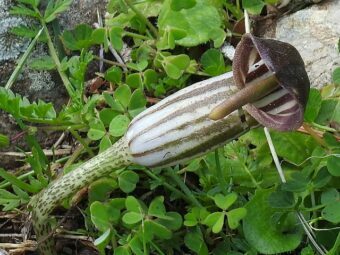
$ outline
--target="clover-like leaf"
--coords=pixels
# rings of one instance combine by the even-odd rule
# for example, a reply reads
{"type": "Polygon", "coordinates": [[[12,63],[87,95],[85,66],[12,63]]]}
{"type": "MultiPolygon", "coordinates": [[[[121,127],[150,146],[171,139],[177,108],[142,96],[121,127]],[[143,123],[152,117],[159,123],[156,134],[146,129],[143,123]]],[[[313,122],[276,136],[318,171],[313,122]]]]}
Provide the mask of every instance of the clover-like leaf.
{"type": "Polygon", "coordinates": [[[126,193],[130,193],[131,192],[136,188],[136,184],[137,184],[139,180],[139,176],[135,172],[128,170],[129,171],[124,171],[120,174],[118,178],[119,186],[122,191],[126,193]]]}
{"type": "Polygon", "coordinates": [[[186,69],[189,65],[190,64],[190,60],[189,56],[184,54],[179,54],[181,55],[174,55],[165,57],[162,62],[162,65],[165,71],[170,78],[176,79],[180,78],[186,69]]]}
{"type": "Polygon", "coordinates": [[[246,216],[247,212],[246,208],[240,207],[242,208],[237,208],[227,212],[227,218],[228,224],[230,228],[231,229],[235,229],[240,225],[240,221],[246,216]]]}
{"type": "Polygon", "coordinates": [[[211,228],[213,233],[217,233],[221,232],[222,229],[224,224],[225,213],[223,212],[215,212],[208,215],[203,222],[203,223],[211,228]]]}
{"type": "Polygon", "coordinates": [[[204,72],[210,75],[214,76],[219,75],[225,72],[225,65],[222,53],[219,50],[215,49],[210,49],[203,53],[201,57],[201,62],[204,72]]]}
{"type": "Polygon", "coordinates": [[[87,134],[90,139],[93,140],[98,140],[102,138],[106,133],[106,130],[104,125],[102,121],[98,119],[92,119],[94,120],[89,123],[90,128],[87,134]]]}
{"type": "Polygon", "coordinates": [[[108,212],[108,208],[107,205],[97,201],[96,201],[91,204],[90,209],[91,216],[91,220],[93,223],[99,230],[104,232],[105,231],[109,228],[110,228],[110,219],[109,221],[110,216],[108,212]]]}
{"type": "Polygon", "coordinates": [[[166,211],[165,207],[163,203],[164,202],[164,198],[163,196],[159,196],[155,198],[151,201],[151,202],[149,206],[148,212],[148,216],[149,215],[157,217],[163,217],[165,215],[166,211]]]}
{"type": "Polygon", "coordinates": [[[214,201],[217,206],[223,210],[225,210],[229,208],[237,199],[237,194],[235,193],[231,193],[225,196],[221,194],[218,194],[214,196],[214,201]]]}
{"type": "Polygon", "coordinates": [[[247,10],[250,14],[260,14],[262,10],[265,5],[265,3],[261,0],[242,0],[242,4],[243,8],[247,10]]]}
{"type": "Polygon", "coordinates": [[[123,222],[129,225],[135,224],[139,222],[143,219],[143,215],[141,213],[135,212],[126,212],[128,213],[124,214],[123,219],[122,217],[123,222]]]}
{"type": "Polygon", "coordinates": [[[131,95],[131,90],[129,86],[125,84],[120,86],[115,90],[114,97],[119,103],[121,103],[124,108],[126,108],[128,105],[130,101],[131,95]]]}
{"type": "Polygon", "coordinates": [[[105,73],[105,77],[104,75],[105,80],[109,81],[113,83],[118,84],[121,82],[122,78],[122,72],[121,68],[113,66],[114,67],[109,68],[105,73]]]}
{"type": "Polygon", "coordinates": [[[339,177],[340,175],[340,160],[339,156],[330,156],[327,161],[327,167],[330,174],[334,176],[339,177]]]}
{"type": "Polygon", "coordinates": [[[113,119],[110,124],[109,129],[110,134],[115,137],[119,137],[125,134],[126,131],[130,122],[129,118],[127,116],[123,115],[119,115],[114,118],[113,119]]]}

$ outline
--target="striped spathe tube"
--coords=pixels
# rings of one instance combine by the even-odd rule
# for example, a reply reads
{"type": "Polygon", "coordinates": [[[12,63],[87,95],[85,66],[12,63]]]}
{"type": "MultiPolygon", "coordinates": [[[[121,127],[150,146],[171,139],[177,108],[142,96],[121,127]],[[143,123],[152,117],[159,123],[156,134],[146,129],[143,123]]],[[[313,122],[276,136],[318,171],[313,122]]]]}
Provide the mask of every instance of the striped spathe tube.
{"type": "Polygon", "coordinates": [[[304,64],[297,50],[291,45],[274,40],[257,38],[247,34],[243,38],[236,50],[233,67],[233,71],[192,85],[179,91],[146,110],[132,120],[125,137],[134,163],[150,167],[174,165],[203,154],[227,143],[260,124],[281,131],[296,130],[302,123],[304,110],[307,100],[309,89],[309,81],[304,68],[304,64]],[[235,96],[242,92],[246,87],[249,93],[244,99],[246,105],[242,108],[237,107],[221,118],[212,119],[208,116],[214,108],[225,102],[235,102],[235,96]],[[255,93],[256,89],[264,83],[273,83],[265,92],[255,93]],[[255,99],[252,94],[256,95],[255,99]],[[250,92],[254,89],[254,93],[250,92]]]}
{"type": "Polygon", "coordinates": [[[194,84],[177,92],[158,103],[134,118],[130,125],[126,134],[126,137],[132,158],[138,164],[151,167],[158,166],[173,165],[182,161],[201,155],[234,139],[246,132],[252,127],[259,125],[250,115],[242,111],[235,111],[223,119],[216,121],[211,120],[208,116],[211,110],[229,96],[234,94],[238,90],[233,79],[232,72],[230,72],[219,76],[194,84]]]}

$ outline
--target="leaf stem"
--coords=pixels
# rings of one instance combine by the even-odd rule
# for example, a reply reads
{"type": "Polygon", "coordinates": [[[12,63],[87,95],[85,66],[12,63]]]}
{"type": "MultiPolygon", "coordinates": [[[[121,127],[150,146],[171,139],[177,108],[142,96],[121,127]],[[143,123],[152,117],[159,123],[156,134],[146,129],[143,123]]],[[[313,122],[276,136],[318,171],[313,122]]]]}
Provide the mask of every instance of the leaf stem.
{"type": "Polygon", "coordinates": [[[173,180],[180,188],[188,198],[189,200],[190,198],[191,203],[196,206],[201,208],[203,207],[202,205],[196,198],[191,191],[185,184],[181,178],[175,173],[173,169],[168,167],[167,169],[166,167],[167,175],[173,179],[173,180]]]}
{"type": "Polygon", "coordinates": [[[72,129],[69,129],[70,133],[83,145],[85,150],[88,152],[91,157],[94,157],[95,155],[94,153],[88,145],[87,141],[86,143],[85,141],[78,133],[78,132],[72,129]]]}
{"type": "Polygon", "coordinates": [[[10,77],[5,86],[6,89],[10,89],[14,83],[18,76],[23,66],[27,60],[35,45],[37,41],[44,29],[45,28],[41,28],[38,32],[37,34],[31,42],[25,52],[20,59],[15,69],[12,73],[10,77]]]}
{"type": "Polygon", "coordinates": [[[7,172],[2,168],[0,168],[0,176],[9,182],[13,185],[15,185],[21,189],[32,193],[36,193],[40,190],[33,187],[35,186],[32,186],[22,181],[15,176],[7,172]]]}
{"type": "Polygon", "coordinates": [[[57,70],[69,95],[72,99],[75,92],[73,87],[71,83],[66,75],[63,71],[61,67],[61,64],[58,55],[54,46],[50,35],[48,31],[48,29],[44,20],[41,17],[40,21],[44,28],[47,39],[47,43],[49,50],[50,54],[56,65],[57,70]]]}

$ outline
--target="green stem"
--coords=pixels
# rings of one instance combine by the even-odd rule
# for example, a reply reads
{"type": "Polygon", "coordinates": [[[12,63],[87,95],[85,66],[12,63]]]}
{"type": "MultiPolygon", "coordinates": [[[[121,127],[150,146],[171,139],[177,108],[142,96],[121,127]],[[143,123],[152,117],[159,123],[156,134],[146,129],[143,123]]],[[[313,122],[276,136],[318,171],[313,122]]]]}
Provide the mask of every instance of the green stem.
{"type": "Polygon", "coordinates": [[[192,201],[183,193],[179,190],[169,184],[165,182],[160,178],[156,175],[150,171],[145,169],[143,169],[143,172],[149,176],[151,178],[159,182],[167,189],[175,193],[181,197],[182,198],[189,203],[192,203],[192,201]]]}
{"type": "Polygon", "coordinates": [[[27,126],[30,128],[34,128],[42,130],[51,131],[62,131],[71,129],[74,130],[78,130],[82,129],[86,127],[86,125],[82,124],[74,124],[70,125],[66,125],[46,126],[27,126]]]}
{"type": "Polygon", "coordinates": [[[145,22],[145,23],[149,28],[155,37],[156,38],[158,38],[158,31],[156,27],[138,10],[130,1],[131,0],[122,0],[124,1],[126,5],[128,5],[131,10],[143,21],[145,22]]]}
{"type": "Polygon", "coordinates": [[[83,145],[84,149],[88,152],[91,157],[94,157],[95,155],[94,153],[88,145],[87,141],[86,143],[85,141],[78,133],[78,132],[72,129],[69,129],[70,133],[83,145]]]}
{"type": "Polygon", "coordinates": [[[318,124],[313,122],[312,125],[313,126],[319,129],[326,131],[333,132],[337,132],[337,130],[329,127],[318,124]]]}
{"type": "Polygon", "coordinates": [[[44,29],[45,28],[41,28],[38,32],[37,34],[31,42],[25,52],[20,59],[15,69],[12,73],[10,77],[5,86],[6,89],[10,89],[14,83],[18,76],[20,72],[27,60],[34,47],[35,46],[37,41],[44,29]]]}
{"type": "Polygon", "coordinates": [[[49,50],[50,54],[56,65],[57,70],[69,95],[72,99],[75,92],[71,83],[66,75],[63,71],[61,67],[61,64],[58,55],[54,46],[50,35],[48,31],[48,29],[44,20],[41,17],[40,21],[44,28],[47,39],[47,43],[49,50]]]}
{"type": "Polygon", "coordinates": [[[145,40],[150,40],[150,38],[146,36],[135,33],[125,31],[124,34],[126,36],[127,36],[138,39],[145,40]]]}
{"type": "Polygon", "coordinates": [[[6,180],[13,185],[15,185],[21,189],[32,193],[36,193],[39,191],[39,187],[38,189],[33,186],[29,185],[26,183],[22,181],[15,176],[11,174],[4,170],[5,169],[0,168],[0,176],[6,180]]]}
{"type": "Polygon", "coordinates": [[[39,247],[40,253],[46,255],[56,254],[54,240],[53,238],[45,238],[51,234],[52,230],[49,219],[50,214],[64,199],[69,197],[82,188],[88,185],[98,178],[105,176],[111,173],[116,169],[120,169],[131,164],[131,159],[125,138],[123,137],[112,146],[102,153],[93,158],[67,174],[51,183],[44,191],[39,193],[32,198],[29,204],[29,207],[32,211],[32,220],[39,247]]]}
{"type": "Polygon", "coordinates": [[[190,200],[192,204],[196,206],[201,208],[203,207],[199,201],[196,198],[191,191],[185,184],[181,178],[175,173],[173,169],[168,167],[167,169],[166,167],[167,175],[173,179],[173,180],[180,188],[184,193],[190,200]]]}
{"type": "Polygon", "coordinates": [[[101,58],[97,56],[93,56],[94,58],[94,59],[103,61],[103,62],[114,66],[118,66],[122,67],[127,68],[127,66],[118,62],[113,61],[101,58]]]}

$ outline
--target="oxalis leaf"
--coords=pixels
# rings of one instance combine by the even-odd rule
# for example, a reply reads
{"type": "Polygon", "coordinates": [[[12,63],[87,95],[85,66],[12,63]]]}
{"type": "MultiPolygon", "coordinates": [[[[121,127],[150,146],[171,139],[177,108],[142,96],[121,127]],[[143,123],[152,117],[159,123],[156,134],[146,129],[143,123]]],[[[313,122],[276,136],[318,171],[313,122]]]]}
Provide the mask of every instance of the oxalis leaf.
{"type": "Polygon", "coordinates": [[[292,213],[287,217],[284,228],[274,225],[272,219],[276,212],[279,212],[268,205],[268,198],[273,191],[268,189],[266,190],[257,190],[254,197],[251,200],[246,206],[247,214],[243,221],[243,229],[246,240],[260,253],[269,254],[276,254],[291,251],[298,247],[302,239],[303,231],[300,224],[298,224],[296,216],[292,213]]]}
{"type": "MultiPolygon", "coordinates": [[[[180,31],[184,31],[187,33],[185,37],[177,40],[175,38],[175,43],[178,45],[189,47],[197,45],[212,40],[215,42],[215,47],[219,47],[223,40],[220,39],[227,36],[222,28],[222,19],[217,9],[210,1],[200,0],[196,0],[196,4],[179,4],[177,0],[173,5],[171,0],[166,0],[158,17],[158,26],[162,36],[170,36],[164,31],[169,31],[168,27],[170,27],[174,30],[180,31]],[[173,6],[175,10],[172,9],[173,6]]],[[[186,2],[185,0],[180,2],[186,2]]]]}

